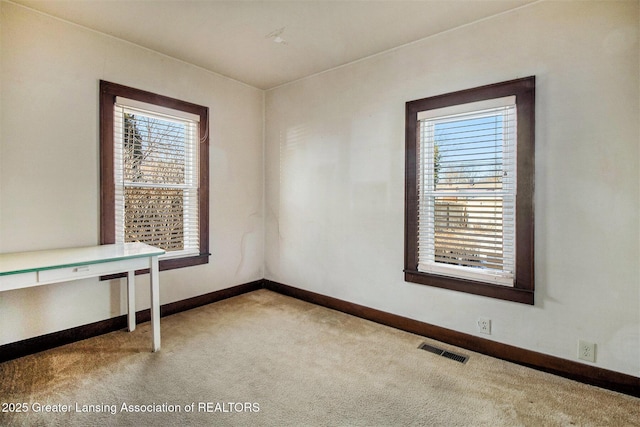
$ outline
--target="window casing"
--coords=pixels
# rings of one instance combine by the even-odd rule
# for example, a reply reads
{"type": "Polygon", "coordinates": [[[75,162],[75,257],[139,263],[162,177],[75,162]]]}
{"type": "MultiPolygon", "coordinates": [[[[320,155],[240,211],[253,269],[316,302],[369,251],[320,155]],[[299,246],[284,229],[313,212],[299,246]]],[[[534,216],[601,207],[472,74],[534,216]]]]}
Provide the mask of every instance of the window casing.
{"type": "Polygon", "coordinates": [[[533,304],[533,199],[535,78],[531,77],[409,102],[406,107],[405,272],[405,280],[418,283],[524,303],[533,304]]]}
{"type": "Polygon", "coordinates": [[[101,81],[101,240],[102,244],[139,241],[163,248],[168,252],[159,260],[161,270],[208,263],[208,108],[116,84],[101,81]]]}

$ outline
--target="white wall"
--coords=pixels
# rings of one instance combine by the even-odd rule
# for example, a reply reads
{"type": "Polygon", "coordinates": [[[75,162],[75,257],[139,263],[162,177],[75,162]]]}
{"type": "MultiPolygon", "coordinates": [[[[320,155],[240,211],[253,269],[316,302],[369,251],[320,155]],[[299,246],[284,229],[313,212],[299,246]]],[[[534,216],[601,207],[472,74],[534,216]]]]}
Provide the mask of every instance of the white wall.
{"type": "MultiPolygon", "coordinates": [[[[209,264],[161,273],[161,303],[168,303],[263,278],[263,230],[262,207],[263,185],[263,91],[259,90],[117,39],[70,24],[10,3],[1,2],[0,77],[2,91],[0,129],[0,252],[6,252],[99,244],[99,152],[98,81],[102,79],[208,106],[210,110],[210,250],[212,254],[209,264]]],[[[76,282],[0,293],[0,344],[11,342],[104,319],[125,313],[124,285],[118,281],[104,282],[86,280],[76,282]]],[[[148,308],[148,276],[137,276],[137,309],[148,308]]]]}
{"type": "MultiPolygon", "coordinates": [[[[209,106],[211,111],[210,264],[160,273],[162,304],[252,281],[262,277],[474,335],[477,316],[493,319],[493,340],[573,360],[578,338],[598,343],[596,366],[640,376],[640,188],[640,81],[638,35],[640,15],[637,2],[602,2],[545,2],[454,30],[266,93],[265,160],[262,155],[263,92],[131,44],[0,1],[0,252],[97,244],[99,232],[98,79],[104,79],[209,106]],[[537,76],[536,233],[536,306],[528,306],[403,282],[404,108],[405,101],[530,75],[537,76]],[[263,165],[266,169],[266,239],[263,243],[263,165]]],[[[124,314],[124,288],[118,281],[89,280],[0,293],[0,345],[124,314]]],[[[147,308],[147,278],[138,277],[138,309],[147,308]]]]}
{"type": "Polygon", "coordinates": [[[451,31],[269,91],[266,98],[266,278],[330,296],[474,335],[476,318],[483,315],[493,320],[492,340],[576,361],[577,340],[582,339],[598,343],[596,366],[633,375],[640,375],[640,226],[639,195],[640,144],[638,2],[601,2],[543,2],[451,31]],[[536,168],[535,216],[536,304],[530,306],[403,282],[404,106],[406,101],[531,75],[537,76],[536,168]]]}

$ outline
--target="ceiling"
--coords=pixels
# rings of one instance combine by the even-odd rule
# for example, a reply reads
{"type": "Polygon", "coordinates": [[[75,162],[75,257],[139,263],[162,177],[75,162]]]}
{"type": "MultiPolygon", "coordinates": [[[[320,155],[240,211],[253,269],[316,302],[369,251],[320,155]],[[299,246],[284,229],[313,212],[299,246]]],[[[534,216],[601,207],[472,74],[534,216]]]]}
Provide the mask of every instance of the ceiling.
{"type": "Polygon", "coordinates": [[[531,3],[536,0],[425,0],[329,1],[319,0],[271,1],[159,0],[11,0],[17,3],[83,26],[114,36],[262,89],[268,89],[327,70],[463,25],[531,3]]]}

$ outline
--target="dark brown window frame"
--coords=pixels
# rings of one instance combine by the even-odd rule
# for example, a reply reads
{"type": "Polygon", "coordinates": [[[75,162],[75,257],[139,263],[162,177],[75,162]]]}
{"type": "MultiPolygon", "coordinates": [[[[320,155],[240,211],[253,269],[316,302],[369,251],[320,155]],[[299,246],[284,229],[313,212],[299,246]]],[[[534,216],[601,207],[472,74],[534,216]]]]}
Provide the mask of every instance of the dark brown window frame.
{"type": "Polygon", "coordinates": [[[405,263],[404,269],[405,281],[463,292],[527,304],[534,304],[534,200],[535,114],[535,76],[523,78],[406,102],[405,131],[405,263]],[[517,185],[516,208],[516,273],[513,287],[503,286],[476,281],[426,273],[418,271],[418,167],[416,158],[418,146],[417,116],[418,112],[512,95],[516,95],[517,115],[517,185]]]}
{"type": "Polygon", "coordinates": [[[199,254],[185,257],[165,259],[160,261],[160,270],[165,270],[209,263],[209,122],[209,107],[202,106],[122,85],[100,80],[100,153],[101,193],[100,240],[101,244],[110,244],[116,242],[115,229],[115,197],[114,166],[114,106],[117,96],[182,111],[188,112],[200,116],[199,130],[200,134],[199,155],[199,254]]]}

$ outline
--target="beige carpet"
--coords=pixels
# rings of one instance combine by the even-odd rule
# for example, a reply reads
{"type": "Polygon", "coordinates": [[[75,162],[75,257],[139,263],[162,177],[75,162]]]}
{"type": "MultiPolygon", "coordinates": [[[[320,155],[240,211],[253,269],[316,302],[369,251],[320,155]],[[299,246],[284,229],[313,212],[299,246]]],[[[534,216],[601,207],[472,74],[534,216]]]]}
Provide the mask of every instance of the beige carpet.
{"type": "Polygon", "coordinates": [[[182,425],[250,426],[517,426],[576,425],[609,426],[640,425],[640,399],[600,389],[467,351],[267,291],[261,290],[162,319],[162,351],[150,353],[149,324],[143,324],[133,333],[120,331],[0,364],[0,401],[4,410],[16,410],[8,403],[16,403],[28,412],[0,412],[0,425],[147,426],[182,425]],[[416,348],[424,341],[471,357],[466,365],[416,348]]]}

